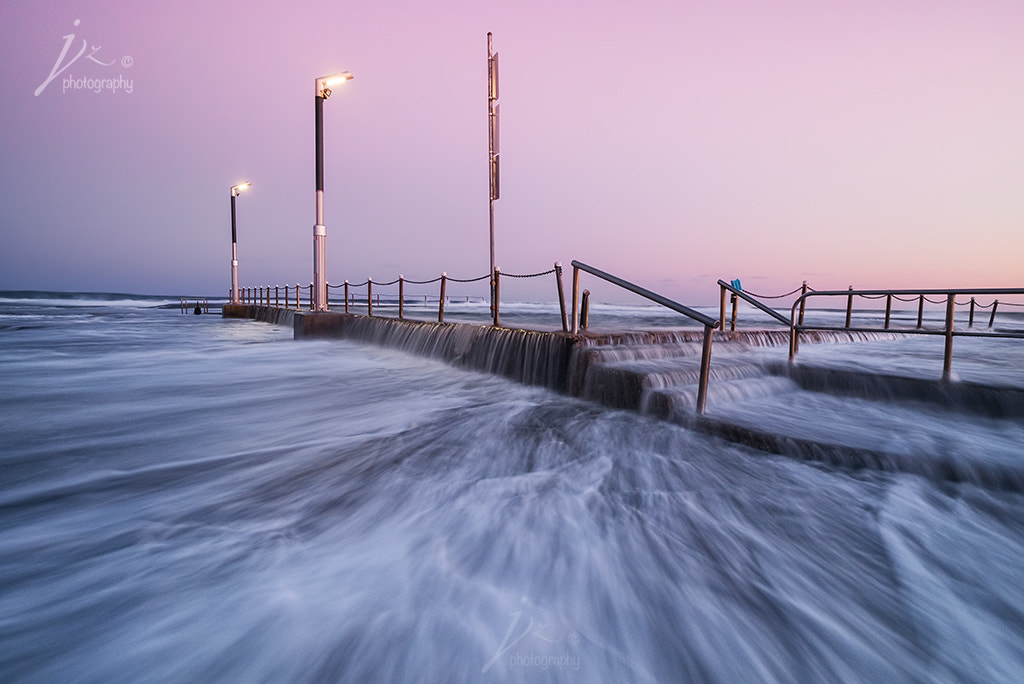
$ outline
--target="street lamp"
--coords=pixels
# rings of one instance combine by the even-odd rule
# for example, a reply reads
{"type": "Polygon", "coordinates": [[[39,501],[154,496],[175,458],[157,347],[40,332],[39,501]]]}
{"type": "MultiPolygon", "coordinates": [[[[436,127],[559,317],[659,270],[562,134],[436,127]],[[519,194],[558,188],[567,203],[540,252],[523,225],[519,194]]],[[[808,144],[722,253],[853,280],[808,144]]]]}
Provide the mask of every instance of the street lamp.
{"type": "Polygon", "coordinates": [[[232,285],[231,294],[231,303],[236,304],[240,303],[238,283],[238,270],[237,251],[236,218],[235,197],[252,185],[249,181],[232,186],[230,189],[231,203],[232,256],[231,265],[231,281],[232,285]]]}
{"type": "Polygon", "coordinates": [[[326,252],[326,227],[323,222],[324,167],[323,162],[323,103],[331,94],[331,88],[354,78],[350,72],[343,72],[315,79],[315,153],[316,175],[316,221],[313,231],[313,271],[314,289],[312,301],[313,311],[328,311],[328,300],[325,268],[326,252]]]}

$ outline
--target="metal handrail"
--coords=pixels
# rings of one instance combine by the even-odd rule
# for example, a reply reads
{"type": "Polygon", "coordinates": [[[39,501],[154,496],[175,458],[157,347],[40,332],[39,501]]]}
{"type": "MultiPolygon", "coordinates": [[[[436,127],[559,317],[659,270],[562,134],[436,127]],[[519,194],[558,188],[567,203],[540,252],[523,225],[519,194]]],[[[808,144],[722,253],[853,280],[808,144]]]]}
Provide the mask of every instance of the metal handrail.
{"type": "MultiPolygon", "coordinates": [[[[736,288],[720,279],[717,281],[722,290],[722,310],[724,313],[724,294],[726,290],[743,299],[769,315],[784,325],[790,325],[790,320],[783,315],[758,301],[740,289],[736,288]]],[[[724,314],[723,312],[721,325],[724,331],[724,314]]]]}
{"type": "MultiPolygon", "coordinates": [[[[582,270],[605,280],[698,321],[704,325],[716,328],[719,323],[716,319],[644,288],[576,260],[572,260],[571,264],[574,269],[574,289],[578,280],[577,271],[582,270]]],[[[573,301],[573,314],[576,314],[576,302],[573,301]]],[[[578,329],[574,328],[572,332],[576,333],[578,329]]]]}
{"type": "Polygon", "coordinates": [[[579,271],[582,270],[695,320],[704,325],[701,362],[696,405],[696,414],[703,415],[705,411],[712,344],[712,331],[719,326],[719,320],[625,280],[573,259],[572,304],[572,333],[577,334],[579,330],[579,322],[577,317],[579,294],[579,271]]]}
{"type": "Polygon", "coordinates": [[[790,321],[790,343],[789,358],[792,363],[799,348],[799,333],[807,330],[830,331],[856,330],[860,332],[897,332],[901,334],[943,335],[945,339],[943,370],[943,380],[948,381],[951,376],[952,342],[954,337],[983,337],[1024,339],[1024,332],[1000,331],[990,333],[959,331],[954,330],[954,315],[957,295],[1024,295],[1024,288],[999,288],[888,290],[855,290],[851,287],[847,290],[813,291],[800,295],[792,305],[790,321]],[[889,327],[889,317],[891,306],[891,298],[910,295],[921,297],[921,306],[928,295],[945,296],[946,306],[943,329],[922,329],[919,317],[918,327],[913,329],[902,328],[894,330],[889,327]],[[833,297],[837,296],[848,297],[846,327],[807,325],[797,318],[797,311],[811,297],[833,297]],[[854,296],[887,297],[885,327],[851,327],[852,300],[854,296]]]}

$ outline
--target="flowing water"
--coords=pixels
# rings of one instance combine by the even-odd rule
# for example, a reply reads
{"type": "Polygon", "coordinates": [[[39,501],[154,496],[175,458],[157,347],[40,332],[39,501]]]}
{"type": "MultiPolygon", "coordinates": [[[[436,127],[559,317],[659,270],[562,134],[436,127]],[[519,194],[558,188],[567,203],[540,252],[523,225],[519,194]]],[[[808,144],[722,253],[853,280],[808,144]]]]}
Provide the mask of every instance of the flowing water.
{"type": "MultiPolygon", "coordinates": [[[[902,472],[856,470],[774,456],[630,411],[621,411],[396,351],[339,340],[292,340],[291,330],[266,323],[179,314],[176,300],[9,293],[0,299],[0,675],[2,681],[339,681],[630,682],[1019,681],[1024,661],[1024,494],[902,472]]],[[[1013,433],[1021,419],[978,417],[969,441],[978,453],[1007,448],[990,424],[1013,433]]],[[[971,366],[966,357],[956,367],[981,382],[1002,379],[1006,370],[971,366]]],[[[901,353],[881,342],[872,353],[883,365],[900,366],[901,353]]],[[[806,346],[808,363],[828,364],[829,348],[806,346]]],[[[907,412],[900,428],[910,440],[917,432],[917,412],[907,412]]],[[[838,364],[856,345],[833,347],[838,364]]],[[[709,413],[734,410],[709,401],[709,413]]]]}

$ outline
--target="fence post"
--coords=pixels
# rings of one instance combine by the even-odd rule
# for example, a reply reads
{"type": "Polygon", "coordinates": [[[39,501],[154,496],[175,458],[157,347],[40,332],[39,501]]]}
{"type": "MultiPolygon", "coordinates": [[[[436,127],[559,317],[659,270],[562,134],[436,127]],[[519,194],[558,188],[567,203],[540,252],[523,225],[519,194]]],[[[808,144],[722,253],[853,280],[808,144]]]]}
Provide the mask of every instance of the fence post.
{"type": "MultiPolygon", "coordinates": [[[[849,329],[851,325],[852,306],[853,300],[853,294],[849,294],[848,299],[846,313],[845,327],[849,329]]],[[[852,292],[854,286],[850,285],[848,289],[852,292]]]]}
{"type": "Polygon", "coordinates": [[[720,328],[723,332],[726,328],[726,306],[727,290],[723,284],[720,288],[721,292],[720,297],[720,315],[719,319],[720,323],[720,328]]]}
{"type": "Polygon", "coordinates": [[[988,326],[990,329],[993,325],[995,315],[998,304],[998,300],[994,300],[992,307],[992,310],[988,326]]]}
{"type": "Polygon", "coordinates": [[[555,262],[554,266],[555,270],[556,279],[559,303],[562,327],[563,332],[569,332],[566,310],[562,274],[562,267],[560,262],[555,262]]]}
{"type": "Polygon", "coordinates": [[[582,294],[579,325],[581,330],[587,330],[589,325],[589,300],[590,294],[589,290],[585,289],[582,294]]]}
{"type": "Polygon", "coordinates": [[[924,302],[925,298],[922,293],[919,298],[918,315],[917,324],[917,328],[920,329],[923,324],[923,314],[924,302]]]}
{"type": "Polygon", "coordinates": [[[367,288],[368,292],[367,297],[368,316],[373,317],[372,288],[372,278],[368,277],[367,282],[367,288]]]}
{"type": "Polygon", "coordinates": [[[574,265],[573,268],[572,293],[572,305],[571,310],[572,314],[571,318],[572,322],[572,334],[577,334],[578,330],[577,314],[578,306],[579,280],[579,268],[574,265]]]}
{"type": "Polygon", "coordinates": [[[705,324],[704,331],[702,349],[702,354],[699,379],[696,409],[697,414],[703,416],[705,412],[710,364],[713,338],[711,326],[705,324]]]}
{"type": "Polygon", "coordinates": [[[970,301],[969,318],[969,327],[973,327],[973,323],[975,310],[975,297],[971,297],[970,301]]]}
{"type": "Polygon", "coordinates": [[[945,343],[943,373],[943,380],[948,381],[951,376],[951,363],[953,336],[955,293],[951,293],[947,295],[945,326],[945,343]]]}
{"type": "Polygon", "coordinates": [[[494,294],[493,321],[494,327],[499,327],[499,314],[500,298],[499,294],[500,290],[500,267],[494,266],[493,279],[494,286],[493,290],[494,294]]]}
{"type": "Polygon", "coordinates": [[[314,290],[314,286],[312,281],[309,286],[310,311],[313,311],[313,306],[314,296],[313,298],[314,290]]]}
{"type": "Polygon", "coordinates": [[[446,277],[446,272],[442,272],[440,280],[440,291],[438,315],[438,322],[443,324],[444,318],[444,309],[446,285],[447,275],[446,277]]]}
{"type": "MultiPolygon", "coordinates": [[[[803,324],[806,299],[801,299],[800,306],[799,316],[798,320],[798,324],[802,326],[803,324]]],[[[805,295],[808,290],[807,281],[803,281],[801,289],[801,296],[805,295]]]]}
{"type": "Polygon", "coordinates": [[[399,309],[398,316],[400,320],[404,318],[404,276],[400,274],[398,279],[399,289],[399,309]]]}
{"type": "Polygon", "coordinates": [[[279,286],[275,286],[275,307],[279,308],[280,304],[279,299],[279,286]]]}
{"type": "Polygon", "coordinates": [[[890,328],[890,319],[891,313],[892,299],[893,295],[889,293],[886,298],[886,309],[885,316],[884,329],[887,330],[890,328]]]}
{"type": "Polygon", "coordinates": [[[730,330],[734,332],[736,328],[737,310],[737,305],[738,297],[734,292],[731,296],[731,301],[732,309],[731,313],[730,330]]]}

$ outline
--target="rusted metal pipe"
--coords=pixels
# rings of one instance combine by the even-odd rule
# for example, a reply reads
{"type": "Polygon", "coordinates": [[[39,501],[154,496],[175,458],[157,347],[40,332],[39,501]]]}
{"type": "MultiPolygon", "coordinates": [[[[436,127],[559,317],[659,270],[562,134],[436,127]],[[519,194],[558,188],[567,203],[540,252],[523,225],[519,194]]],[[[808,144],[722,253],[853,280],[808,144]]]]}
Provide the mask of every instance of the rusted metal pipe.
{"type": "Polygon", "coordinates": [[[736,331],[737,307],[738,297],[734,292],[731,296],[731,308],[730,327],[730,331],[736,331]]]}
{"type": "Polygon", "coordinates": [[[886,295],[886,308],[884,325],[884,329],[888,330],[890,328],[890,324],[892,301],[892,293],[886,295]]]}
{"type": "Polygon", "coordinates": [[[713,327],[705,324],[704,329],[702,348],[702,354],[696,404],[696,413],[701,416],[705,413],[711,356],[713,335],[713,327]]]}
{"type": "Polygon", "coordinates": [[[447,276],[445,272],[441,273],[440,286],[439,308],[438,313],[438,322],[443,324],[444,318],[444,309],[446,285],[447,276]]]}
{"type": "MultiPolygon", "coordinates": [[[[802,326],[803,325],[806,299],[800,299],[800,308],[799,313],[798,324],[802,326]]],[[[807,293],[808,289],[807,281],[803,281],[801,289],[801,297],[807,293]]]]}
{"type": "Polygon", "coordinates": [[[917,328],[920,329],[923,324],[923,312],[925,297],[922,293],[919,297],[918,315],[917,324],[917,328]]]}
{"type": "Polygon", "coordinates": [[[494,327],[499,327],[499,315],[500,293],[500,268],[495,265],[493,272],[493,323],[494,327]]]}
{"type": "Polygon", "coordinates": [[[367,297],[368,316],[371,317],[373,316],[373,308],[372,285],[372,278],[368,277],[367,282],[367,288],[368,292],[367,297]]]}
{"type": "Polygon", "coordinates": [[[579,268],[574,262],[573,267],[572,293],[571,322],[572,320],[572,334],[578,334],[578,321],[577,317],[579,289],[579,268]]]}
{"type": "Polygon", "coordinates": [[[990,317],[988,328],[992,328],[998,304],[998,300],[994,300],[992,307],[992,311],[990,317]]]}
{"type": "MultiPolygon", "coordinates": [[[[853,301],[853,294],[849,294],[848,297],[846,314],[845,326],[848,330],[851,326],[852,307],[853,301]]],[[[852,285],[848,287],[852,293],[853,287],[852,285]]]]}
{"type": "Polygon", "coordinates": [[[561,319],[562,328],[563,332],[569,332],[569,327],[567,317],[562,274],[562,266],[560,262],[555,262],[554,264],[561,319]]]}
{"type": "Polygon", "coordinates": [[[590,291],[585,289],[582,294],[582,298],[580,312],[579,328],[582,330],[587,330],[589,325],[589,305],[590,291]]]}
{"type": "Polygon", "coordinates": [[[720,314],[719,319],[720,325],[720,329],[724,331],[726,324],[726,309],[727,291],[725,285],[720,282],[720,314]]]}
{"type": "Polygon", "coordinates": [[[947,295],[945,326],[945,343],[943,369],[943,380],[946,381],[950,380],[951,374],[951,365],[953,336],[955,297],[954,292],[947,295]]]}

